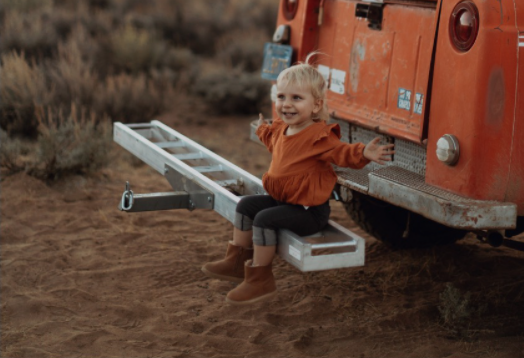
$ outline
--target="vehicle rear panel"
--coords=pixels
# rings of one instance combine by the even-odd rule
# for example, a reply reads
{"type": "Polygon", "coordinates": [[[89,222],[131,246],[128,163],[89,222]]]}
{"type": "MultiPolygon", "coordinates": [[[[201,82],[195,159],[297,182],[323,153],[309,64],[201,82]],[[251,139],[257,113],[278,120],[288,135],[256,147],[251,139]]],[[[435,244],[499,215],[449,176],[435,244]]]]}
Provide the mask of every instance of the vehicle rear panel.
{"type": "Polygon", "coordinates": [[[524,188],[522,181],[522,110],[516,107],[518,76],[522,84],[522,74],[518,73],[517,61],[519,52],[518,30],[516,26],[515,7],[513,0],[474,1],[479,11],[480,29],[474,45],[468,52],[459,52],[451,44],[448,25],[451,12],[458,1],[444,1],[442,5],[441,24],[439,30],[434,71],[428,138],[428,153],[426,171],[426,182],[458,194],[477,199],[516,202],[519,197],[521,201],[524,188]],[[460,157],[457,165],[449,166],[439,161],[435,155],[437,141],[443,134],[454,134],[460,143],[460,157]]]}
{"type": "Polygon", "coordinates": [[[383,7],[382,30],[373,30],[368,27],[369,21],[355,16],[357,2],[344,0],[326,0],[324,4],[324,15],[322,24],[319,29],[318,49],[327,56],[319,56],[320,67],[330,79],[330,87],[327,98],[330,110],[335,112],[336,117],[398,137],[420,143],[424,135],[425,109],[436,23],[435,2],[424,2],[428,7],[388,4],[383,7]]]}

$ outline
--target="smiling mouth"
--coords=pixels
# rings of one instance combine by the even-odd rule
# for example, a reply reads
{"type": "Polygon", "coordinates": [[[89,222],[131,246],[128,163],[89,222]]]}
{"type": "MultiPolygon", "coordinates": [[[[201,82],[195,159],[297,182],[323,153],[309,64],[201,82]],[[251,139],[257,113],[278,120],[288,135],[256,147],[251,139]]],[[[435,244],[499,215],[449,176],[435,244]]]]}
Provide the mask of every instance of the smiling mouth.
{"type": "Polygon", "coordinates": [[[298,113],[286,112],[282,112],[283,115],[287,118],[291,118],[297,114],[298,113]]]}

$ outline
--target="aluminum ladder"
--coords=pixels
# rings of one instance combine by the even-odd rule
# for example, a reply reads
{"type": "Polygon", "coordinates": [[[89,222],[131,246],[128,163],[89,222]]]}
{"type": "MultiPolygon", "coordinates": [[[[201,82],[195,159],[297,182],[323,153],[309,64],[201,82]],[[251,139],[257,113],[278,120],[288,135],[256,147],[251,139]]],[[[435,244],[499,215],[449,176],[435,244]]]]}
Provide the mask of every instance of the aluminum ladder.
{"type": "MultiPolygon", "coordinates": [[[[212,209],[233,223],[236,205],[243,195],[266,195],[261,180],[200,145],[157,120],[148,123],[130,124],[114,123],[114,141],[159,172],[164,175],[175,191],[166,193],[134,194],[127,183],[120,204],[120,209],[129,212],[175,209],[212,209]]],[[[364,265],[365,240],[349,230],[330,220],[327,226],[320,232],[308,237],[301,237],[288,230],[279,230],[277,253],[285,260],[303,272],[360,266],[364,265]]]]}

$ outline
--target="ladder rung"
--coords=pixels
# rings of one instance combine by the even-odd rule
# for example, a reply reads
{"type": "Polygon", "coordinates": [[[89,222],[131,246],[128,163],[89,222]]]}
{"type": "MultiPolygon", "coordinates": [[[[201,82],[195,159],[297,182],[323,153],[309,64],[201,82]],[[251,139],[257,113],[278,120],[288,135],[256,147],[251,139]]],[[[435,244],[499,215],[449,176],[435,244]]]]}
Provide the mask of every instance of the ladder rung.
{"type": "Polygon", "coordinates": [[[218,172],[223,171],[223,167],[220,165],[216,165],[214,166],[201,166],[193,167],[193,169],[201,173],[218,172]]]}
{"type": "Polygon", "coordinates": [[[237,179],[229,179],[225,180],[218,180],[214,182],[223,187],[234,185],[238,184],[237,183],[237,179]]]}
{"type": "Polygon", "coordinates": [[[149,129],[154,128],[152,127],[154,126],[149,123],[136,123],[134,124],[127,124],[128,127],[132,129],[149,129]]]}
{"type": "Polygon", "coordinates": [[[161,148],[165,149],[166,148],[184,147],[186,146],[183,142],[179,141],[169,141],[167,142],[159,142],[153,143],[156,145],[161,148]]]}
{"type": "Polygon", "coordinates": [[[202,153],[203,152],[195,152],[193,153],[174,154],[173,155],[174,157],[180,160],[187,160],[196,159],[200,159],[204,157],[202,153]]]}

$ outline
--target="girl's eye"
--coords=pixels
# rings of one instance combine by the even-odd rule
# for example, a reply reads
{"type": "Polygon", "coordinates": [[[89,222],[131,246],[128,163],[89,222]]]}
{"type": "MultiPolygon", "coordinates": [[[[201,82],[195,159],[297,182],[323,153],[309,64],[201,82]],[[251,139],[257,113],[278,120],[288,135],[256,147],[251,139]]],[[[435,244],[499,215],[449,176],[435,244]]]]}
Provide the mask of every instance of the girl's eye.
{"type": "Polygon", "coordinates": [[[300,100],[302,98],[299,96],[294,96],[293,98],[296,100],[300,100]]]}
{"type": "Polygon", "coordinates": [[[284,95],[277,95],[277,98],[281,100],[283,100],[284,99],[284,95]]]}

